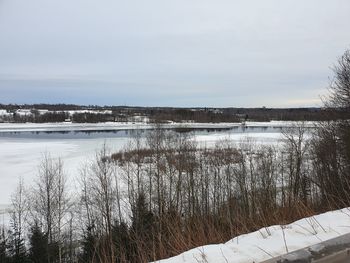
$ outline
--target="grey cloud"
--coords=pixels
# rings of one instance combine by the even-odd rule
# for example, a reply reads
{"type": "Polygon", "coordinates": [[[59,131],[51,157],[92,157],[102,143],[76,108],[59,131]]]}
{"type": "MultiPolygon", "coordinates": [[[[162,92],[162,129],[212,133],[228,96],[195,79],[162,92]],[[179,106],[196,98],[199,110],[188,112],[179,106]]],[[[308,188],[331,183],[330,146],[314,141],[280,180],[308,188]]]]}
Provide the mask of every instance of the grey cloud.
{"type": "Polygon", "coordinates": [[[58,1],[36,0],[29,1],[17,0],[1,0],[0,5],[0,102],[58,102],[186,106],[293,106],[310,106],[318,104],[318,96],[328,84],[329,68],[350,44],[350,36],[348,32],[350,4],[348,0],[334,0],[285,1],[271,0],[230,1],[190,0],[169,1],[67,0],[58,1]]]}

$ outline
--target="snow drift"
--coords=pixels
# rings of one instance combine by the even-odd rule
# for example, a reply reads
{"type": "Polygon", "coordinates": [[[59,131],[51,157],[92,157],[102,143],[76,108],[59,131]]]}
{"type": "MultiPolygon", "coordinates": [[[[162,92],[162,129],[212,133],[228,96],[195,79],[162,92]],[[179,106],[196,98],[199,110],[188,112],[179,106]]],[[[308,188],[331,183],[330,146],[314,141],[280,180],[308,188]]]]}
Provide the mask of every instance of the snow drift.
{"type": "Polygon", "coordinates": [[[178,263],[182,262],[191,263],[196,263],[200,262],[207,263],[246,263],[259,262],[283,255],[290,252],[320,243],[320,242],[328,240],[345,234],[350,233],[350,208],[344,208],[344,209],[333,211],[307,218],[302,219],[287,225],[277,225],[264,228],[254,232],[236,237],[229,241],[223,244],[216,244],[198,247],[171,258],[162,260],[155,262],[162,263],[178,263]]]}

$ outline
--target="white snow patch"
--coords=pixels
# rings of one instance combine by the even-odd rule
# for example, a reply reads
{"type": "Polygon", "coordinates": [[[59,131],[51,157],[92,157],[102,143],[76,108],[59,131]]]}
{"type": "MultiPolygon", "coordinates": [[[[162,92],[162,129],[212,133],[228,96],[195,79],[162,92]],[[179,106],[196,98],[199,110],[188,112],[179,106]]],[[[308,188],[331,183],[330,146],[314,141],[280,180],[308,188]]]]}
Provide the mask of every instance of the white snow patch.
{"type": "Polygon", "coordinates": [[[12,115],[6,111],[8,110],[3,109],[0,109],[0,116],[7,116],[12,115]]]}

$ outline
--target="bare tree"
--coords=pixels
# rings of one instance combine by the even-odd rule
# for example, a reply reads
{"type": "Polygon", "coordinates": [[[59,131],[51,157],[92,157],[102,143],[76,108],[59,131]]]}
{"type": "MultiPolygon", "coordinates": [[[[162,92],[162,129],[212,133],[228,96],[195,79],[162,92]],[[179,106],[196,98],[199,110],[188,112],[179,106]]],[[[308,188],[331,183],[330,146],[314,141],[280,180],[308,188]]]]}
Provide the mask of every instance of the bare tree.
{"type": "Polygon", "coordinates": [[[13,256],[19,260],[25,255],[25,247],[24,243],[25,231],[25,224],[27,219],[28,213],[28,201],[26,197],[26,191],[22,177],[21,179],[20,177],[18,185],[11,199],[11,203],[10,222],[12,230],[12,252],[13,256]]]}
{"type": "Polygon", "coordinates": [[[118,199],[120,198],[117,186],[118,186],[115,164],[111,158],[111,154],[105,144],[104,144],[103,148],[97,152],[95,158],[83,173],[84,175],[82,183],[83,189],[82,198],[88,217],[89,224],[93,224],[99,234],[105,237],[104,243],[105,254],[104,256],[108,258],[108,262],[115,262],[115,251],[112,236],[113,225],[117,215],[117,210],[119,207],[118,199]]]}
{"type": "Polygon", "coordinates": [[[328,107],[342,108],[348,111],[350,110],[350,50],[348,50],[338,59],[338,63],[333,67],[333,71],[335,75],[333,80],[331,83],[329,91],[330,91],[330,95],[327,101],[325,102],[328,107]]]}
{"type": "Polygon", "coordinates": [[[331,111],[336,111],[341,114],[339,119],[328,122],[320,123],[314,135],[312,147],[314,159],[315,175],[315,179],[318,186],[323,204],[327,201],[330,201],[331,205],[346,206],[350,203],[350,197],[349,193],[350,189],[350,114],[350,50],[347,50],[338,60],[337,64],[333,67],[334,77],[329,88],[329,97],[325,97],[325,107],[331,111]]]}
{"type": "Polygon", "coordinates": [[[55,182],[56,186],[54,199],[56,199],[57,207],[57,239],[58,245],[59,263],[63,262],[62,261],[62,252],[63,240],[62,229],[68,219],[66,217],[69,211],[70,206],[70,202],[66,186],[67,186],[67,179],[63,169],[63,163],[61,159],[58,159],[56,166],[56,175],[55,182]]]}
{"type": "Polygon", "coordinates": [[[48,245],[47,243],[48,251],[52,251],[48,255],[48,262],[52,261],[55,253],[53,244],[56,244],[58,249],[58,261],[62,263],[62,248],[63,244],[62,229],[65,224],[65,217],[69,208],[69,199],[66,187],[66,177],[63,168],[63,163],[61,159],[56,160],[51,157],[49,153],[45,153],[39,168],[39,172],[32,196],[33,197],[32,212],[34,221],[41,222],[45,230],[45,232],[48,238],[48,245]]]}
{"type": "Polygon", "coordinates": [[[305,166],[305,157],[309,149],[309,141],[307,138],[307,130],[305,124],[301,122],[294,125],[283,130],[282,132],[284,139],[284,151],[287,155],[286,162],[288,167],[289,177],[288,181],[290,190],[289,201],[289,205],[291,205],[291,202],[298,201],[298,199],[307,202],[308,189],[309,185],[308,183],[309,181],[304,170],[305,166]]]}

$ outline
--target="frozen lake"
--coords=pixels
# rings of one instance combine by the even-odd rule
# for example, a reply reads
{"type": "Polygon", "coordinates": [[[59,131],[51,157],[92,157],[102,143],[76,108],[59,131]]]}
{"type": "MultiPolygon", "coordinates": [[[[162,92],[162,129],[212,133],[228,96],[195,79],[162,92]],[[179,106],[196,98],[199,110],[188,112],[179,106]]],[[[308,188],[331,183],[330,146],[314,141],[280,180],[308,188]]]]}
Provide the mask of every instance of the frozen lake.
{"type": "MultiPolygon", "coordinates": [[[[10,201],[10,197],[16,186],[20,177],[23,178],[27,185],[33,182],[37,173],[39,164],[43,154],[48,151],[52,157],[61,157],[64,163],[64,167],[73,187],[75,178],[84,162],[94,157],[96,151],[102,147],[105,142],[112,151],[117,151],[123,148],[127,143],[135,130],[141,129],[144,135],[152,126],[143,124],[142,126],[130,124],[125,126],[108,124],[75,125],[63,124],[0,124],[0,208],[6,206],[10,201]]],[[[281,139],[281,129],[289,124],[280,122],[272,122],[268,123],[248,123],[244,127],[239,124],[192,124],[185,127],[193,129],[194,137],[197,142],[209,146],[213,145],[217,141],[221,139],[227,138],[233,141],[238,141],[247,136],[255,139],[257,143],[276,143],[281,139]]],[[[180,128],[174,125],[171,125],[165,128],[172,129],[180,128]]]]}

